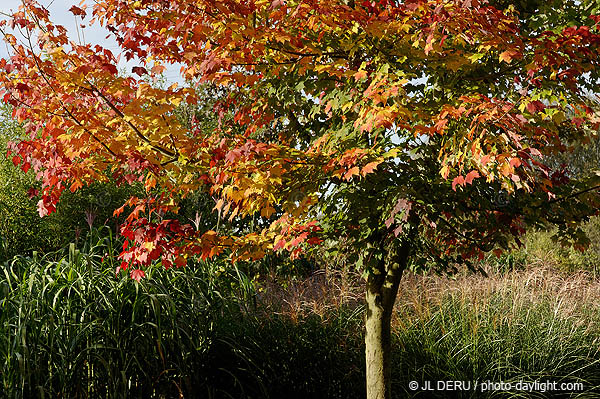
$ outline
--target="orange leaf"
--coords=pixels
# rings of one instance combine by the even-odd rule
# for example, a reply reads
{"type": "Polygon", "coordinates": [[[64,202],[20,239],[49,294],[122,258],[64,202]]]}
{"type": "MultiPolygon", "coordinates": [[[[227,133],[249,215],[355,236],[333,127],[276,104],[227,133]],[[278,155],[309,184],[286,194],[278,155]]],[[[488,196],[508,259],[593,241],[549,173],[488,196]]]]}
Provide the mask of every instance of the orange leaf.
{"type": "Polygon", "coordinates": [[[120,215],[124,210],[126,205],[124,205],[119,208],[114,210],[113,212],[113,216],[115,217],[119,217],[120,215]]]}
{"type": "Polygon", "coordinates": [[[504,176],[508,176],[512,173],[513,169],[511,165],[510,164],[505,162],[505,163],[502,164],[499,169],[500,173],[504,176]]]}
{"type": "Polygon", "coordinates": [[[355,166],[351,168],[344,174],[344,179],[349,180],[353,176],[359,174],[360,170],[359,167],[355,166]]]}
{"type": "Polygon", "coordinates": [[[480,177],[479,172],[476,170],[472,170],[472,171],[468,173],[465,179],[465,183],[468,184],[472,184],[472,181],[476,178],[480,177]]]}
{"type": "Polygon", "coordinates": [[[78,189],[82,187],[82,183],[81,180],[77,179],[71,184],[70,189],[71,192],[75,192],[78,189]]]}
{"type": "Polygon", "coordinates": [[[166,69],[166,67],[162,65],[156,64],[158,65],[154,65],[151,70],[153,72],[151,73],[159,74],[163,73],[166,69]]]}
{"type": "Polygon", "coordinates": [[[219,199],[213,209],[213,210],[217,210],[220,214],[222,208],[224,204],[224,200],[222,198],[220,199],[219,199]]]}
{"type": "Polygon", "coordinates": [[[354,74],[354,77],[356,81],[363,79],[367,76],[367,72],[365,70],[361,70],[354,74]]]}
{"type": "Polygon", "coordinates": [[[380,162],[379,161],[375,161],[369,163],[363,167],[362,172],[361,172],[363,176],[367,175],[367,174],[371,173],[376,169],[380,162]]]}
{"type": "Polygon", "coordinates": [[[455,192],[456,190],[456,185],[463,185],[465,184],[465,180],[463,176],[461,175],[460,175],[453,180],[452,184],[452,188],[455,192]]]}
{"type": "Polygon", "coordinates": [[[505,61],[506,63],[510,63],[513,59],[519,56],[520,56],[520,54],[517,50],[511,49],[505,51],[500,54],[499,58],[501,61],[505,61]]]}

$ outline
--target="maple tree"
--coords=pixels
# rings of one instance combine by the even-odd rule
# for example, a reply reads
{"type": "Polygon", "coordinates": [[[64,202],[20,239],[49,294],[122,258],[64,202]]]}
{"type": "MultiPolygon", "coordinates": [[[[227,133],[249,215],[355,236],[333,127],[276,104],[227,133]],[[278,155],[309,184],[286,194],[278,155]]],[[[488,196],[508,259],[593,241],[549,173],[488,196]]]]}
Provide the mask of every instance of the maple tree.
{"type": "Polygon", "coordinates": [[[294,258],[325,241],[342,238],[351,245],[344,249],[366,276],[366,335],[367,397],[390,397],[390,320],[403,270],[431,264],[450,269],[510,248],[529,227],[558,226],[557,241],[583,249],[589,242],[577,224],[597,212],[599,176],[592,170],[575,178],[550,159],[596,133],[599,121],[587,98],[598,82],[599,17],[594,2],[569,2],[457,0],[357,1],[327,0],[182,1],[170,0],[97,0],[91,9],[74,5],[70,11],[86,22],[103,24],[116,38],[121,48],[120,56],[137,63],[130,75],[118,74],[116,55],[99,45],[70,42],[65,29],[52,23],[47,10],[32,0],[23,0],[23,9],[1,22],[2,33],[12,50],[10,58],[0,61],[0,79],[4,101],[14,106],[14,117],[23,123],[30,139],[12,144],[10,157],[24,170],[34,168],[44,188],[38,206],[41,215],[52,212],[64,189],[76,190],[91,181],[107,179],[107,172],[120,183],[143,182],[149,196],[131,199],[117,212],[130,211],[121,233],[126,239],[120,269],[130,268],[132,278],[143,279],[145,266],[159,259],[166,267],[185,265],[190,256],[228,256],[232,261],[261,259],[266,253],[286,251],[294,258]],[[177,211],[177,199],[201,192],[211,194],[220,220],[257,220],[254,228],[202,229],[167,216],[177,211]],[[155,87],[147,81],[177,62],[183,77],[196,84],[207,82],[225,91],[212,108],[215,123],[205,124],[207,116],[189,111],[183,119],[180,109],[191,109],[204,98],[192,87],[155,87]]]}

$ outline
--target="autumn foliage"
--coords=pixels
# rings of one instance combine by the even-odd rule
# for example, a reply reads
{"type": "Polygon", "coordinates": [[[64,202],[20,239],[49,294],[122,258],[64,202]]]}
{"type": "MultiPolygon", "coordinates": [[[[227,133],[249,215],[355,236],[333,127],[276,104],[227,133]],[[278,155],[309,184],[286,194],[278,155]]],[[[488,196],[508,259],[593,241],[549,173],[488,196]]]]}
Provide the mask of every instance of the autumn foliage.
{"type": "Polygon", "coordinates": [[[426,259],[461,261],[507,247],[531,225],[558,224],[564,235],[583,246],[586,240],[573,222],[586,218],[597,204],[594,175],[575,183],[565,172],[546,165],[545,159],[599,127],[586,95],[597,75],[600,18],[592,15],[577,26],[532,29],[513,6],[501,10],[485,1],[416,0],[403,2],[289,1],[138,1],[98,0],[92,7],[72,6],[71,12],[86,22],[103,24],[117,39],[122,51],[117,55],[99,45],[73,42],[63,27],[52,23],[47,10],[33,1],[24,0],[22,9],[1,23],[5,39],[11,47],[11,58],[0,61],[3,99],[14,107],[14,117],[24,124],[29,139],[12,145],[10,157],[24,170],[33,168],[44,185],[38,205],[41,216],[53,212],[62,192],[111,176],[121,183],[143,182],[148,192],[147,198],[132,198],[116,212],[130,212],[121,233],[128,239],[121,255],[124,269],[133,264],[135,271],[158,259],[166,266],[182,266],[190,256],[211,257],[227,253],[233,260],[256,259],[271,251],[288,251],[293,257],[328,238],[346,236],[360,248],[357,260],[368,269],[386,253],[382,246],[368,244],[412,238],[426,259]],[[150,82],[172,63],[180,63],[182,76],[195,84],[207,82],[227,88],[229,95],[213,106],[221,124],[213,132],[200,129],[196,116],[183,123],[175,110],[202,102],[193,86],[160,88],[150,82]],[[261,228],[238,232],[199,231],[168,216],[177,212],[177,199],[199,190],[207,192],[214,198],[214,210],[224,220],[259,218],[261,228]],[[130,74],[118,74],[118,57],[137,62],[130,74]]]}
{"type": "Polygon", "coordinates": [[[185,265],[190,257],[227,256],[233,261],[258,259],[275,250],[297,257],[324,241],[332,251],[341,251],[365,274],[367,397],[390,398],[391,315],[403,270],[410,267],[453,268],[521,244],[519,239],[529,227],[558,226],[556,241],[582,249],[590,242],[579,226],[599,209],[600,172],[592,170],[574,177],[556,156],[596,137],[600,121],[591,104],[599,77],[600,19],[592,2],[570,1],[434,0],[381,1],[325,0],[182,1],[178,0],[97,0],[92,7],[72,6],[71,13],[87,23],[104,25],[122,47],[117,55],[99,45],[73,42],[63,27],[52,23],[47,10],[32,0],[24,0],[21,10],[0,23],[12,56],[0,61],[0,82],[4,101],[13,106],[15,118],[22,123],[29,137],[11,146],[10,156],[23,170],[34,169],[43,186],[38,206],[41,216],[54,211],[63,190],[76,190],[89,182],[113,179],[120,184],[143,183],[147,196],[130,198],[116,213],[128,212],[120,233],[126,238],[117,272],[131,266],[131,278],[142,279],[145,267],[159,259],[165,267],[185,265]],[[211,196],[219,219],[218,225],[204,230],[176,219],[179,199],[201,192],[211,196]],[[178,64],[189,85],[163,87],[151,83],[171,64],[178,64]],[[120,56],[134,64],[129,74],[117,72],[120,56]],[[213,98],[200,94],[206,84],[227,94],[213,98]],[[211,103],[210,112],[195,112],[211,103]]]}

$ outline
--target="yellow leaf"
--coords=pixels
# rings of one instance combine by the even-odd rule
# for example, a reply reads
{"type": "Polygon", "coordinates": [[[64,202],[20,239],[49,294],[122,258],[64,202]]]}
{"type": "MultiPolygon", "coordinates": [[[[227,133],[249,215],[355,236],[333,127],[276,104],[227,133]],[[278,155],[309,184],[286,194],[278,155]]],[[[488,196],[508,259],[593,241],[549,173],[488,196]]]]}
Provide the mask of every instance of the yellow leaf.
{"type": "Polygon", "coordinates": [[[272,206],[268,205],[267,207],[261,209],[261,216],[268,218],[275,212],[275,210],[272,206]]]}
{"type": "Polygon", "coordinates": [[[152,242],[145,242],[143,245],[143,247],[147,249],[149,252],[153,250],[155,248],[155,244],[152,242]]]}
{"type": "Polygon", "coordinates": [[[449,166],[448,165],[444,165],[441,170],[440,172],[441,176],[445,179],[448,177],[450,170],[449,166]]]}
{"type": "Polygon", "coordinates": [[[509,49],[501,53],[499,57],[500,61],[505,61],[506,63],[510,63],[513,59],[519,56],[519,52],[513,49],[509,49]]]}
{"type": "Polygon", "coordinates": [[[485,54],[481,53],[475,53],[468,57],[467,58],[473,63],[477,62],[477,61],[485,56],[485,54]]]}
{"type": "Polygon", "coordinates": [[[157,182],[157,179],[151,174],[149,174],[146,180],[145,185],[145,189],[148,191],[155,187],[157,182]]]}

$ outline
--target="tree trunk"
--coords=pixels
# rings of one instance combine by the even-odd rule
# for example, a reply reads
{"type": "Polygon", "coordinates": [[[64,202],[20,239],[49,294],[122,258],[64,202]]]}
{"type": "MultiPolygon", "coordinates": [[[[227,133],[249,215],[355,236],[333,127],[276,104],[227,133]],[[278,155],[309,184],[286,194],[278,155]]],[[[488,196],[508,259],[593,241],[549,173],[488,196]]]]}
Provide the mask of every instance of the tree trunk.
{"type": "Polygon", "coordinates": [[[366,369],[367,399],[391,399],[391,322],[392,312],[398,290],[400,280],[408,258],[408,249],[403,247],[400,250],[388,256],[379,269],[369,274],[367,279],[366,296],[366,303],[367,309],[365,322],[366,326],[365,342],[366,346],[366,369]]]}

